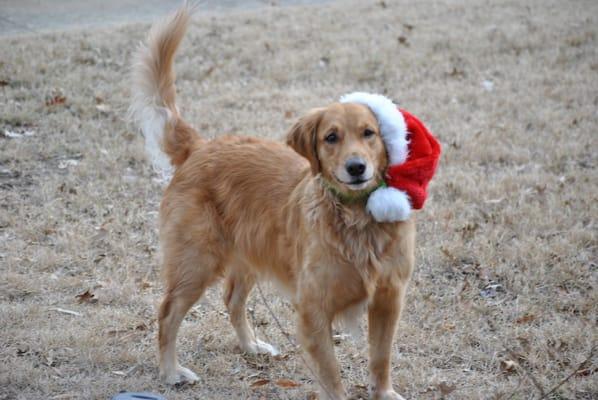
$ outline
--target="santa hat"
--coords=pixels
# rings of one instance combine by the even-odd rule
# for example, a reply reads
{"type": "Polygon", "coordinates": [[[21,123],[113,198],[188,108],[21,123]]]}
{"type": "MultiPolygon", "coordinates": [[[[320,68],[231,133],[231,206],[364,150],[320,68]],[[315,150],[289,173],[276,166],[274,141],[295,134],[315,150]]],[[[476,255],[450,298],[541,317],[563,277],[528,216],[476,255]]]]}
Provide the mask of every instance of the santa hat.
{"type": "Polygon", "coordinates": [[[436,170],[441,151],[440,145],[434,137],[418,119],[404,110],[400,109],[388,98],[382,95],[359,92],[355,92],[341,97],[340,103],[358,103],[368,106],[377,118],[381,134],[386,147],[389,163],[385,178],[385,184],[370,194],[367,203],[366,208],[378,222],[406,221],[410,217],[411,209],[421,209],[427,197],[427,187],[436,170]]]}

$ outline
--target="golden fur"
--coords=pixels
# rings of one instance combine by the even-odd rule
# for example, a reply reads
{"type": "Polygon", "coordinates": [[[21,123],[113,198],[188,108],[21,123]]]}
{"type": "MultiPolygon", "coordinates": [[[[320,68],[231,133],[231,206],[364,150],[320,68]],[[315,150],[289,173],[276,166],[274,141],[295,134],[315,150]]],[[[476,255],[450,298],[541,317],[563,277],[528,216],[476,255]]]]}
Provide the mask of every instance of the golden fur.
{"type": "Polygon", "coordinates": [[[367,305],[369,328],[371,392],[373,399],[400,399],[390,380],[391,345],[414,262],[415,225],[413,220],[401,223],[377,223],[366,213],[363,195],[355,201],[341,201],[337,193],[358,196],[372,190],[382,178],[388,162],[376,119],[369,109],[361,105],[336,103],[313,111],[300,119],[289,131],[286,144],[250,137],[221,137],[210,141],[204,140],[181,118],[175,104],[173,59],[189,20],[189,8],[183,7],[173,18],[154,28],[134,70],[136,104],[132,107],[135,115],[145,106],[159,114],[166,108],[162,147],[176,169],[163,198],[160,211],[160,230],[166,291],[159,313],[160,375],[170,383],[198,379],[194,373],[178,364],[175,347],[177,331],[185,314],[208,287],[224,277],[226,287],[224,300],[243,349],[249,352],[276,352],[272,346],[257,339],[247,321],[244,307],[247,297],[257,279],[272,279],[289,292],[298,316],[298,336],[303,348],[309,355],[324,395],[331,399],[345,399],[331,336],[333,320],[367,305]],[[359,156],[374,172],[368,183],[354,190],[337,177],[348,158],[359,156]],[[332,130],[338,135],[338,142],[329,143],[324,139],[332,130]],[[364,129],[374,130],[374,135],[364,136],[364,129]]]}

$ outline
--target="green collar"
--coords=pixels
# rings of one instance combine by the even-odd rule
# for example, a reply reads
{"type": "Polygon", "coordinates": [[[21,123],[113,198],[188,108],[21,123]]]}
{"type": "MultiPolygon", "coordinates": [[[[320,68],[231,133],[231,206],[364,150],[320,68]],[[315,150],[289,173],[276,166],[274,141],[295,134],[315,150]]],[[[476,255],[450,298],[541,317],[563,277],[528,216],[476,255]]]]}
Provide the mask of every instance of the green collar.
{"type": "Polygon", "coordinates": [[[371,193],[379,188],[387,186],[384,180],[383,180],[376,186],[370,189],[365,190],[357,191],[353,193],[344,193],[338,190],[338,188],[323,178],[321,176],[320,180],[323,186],[327,190],[344,204],[353,204],[367,199],[371,193]]]}

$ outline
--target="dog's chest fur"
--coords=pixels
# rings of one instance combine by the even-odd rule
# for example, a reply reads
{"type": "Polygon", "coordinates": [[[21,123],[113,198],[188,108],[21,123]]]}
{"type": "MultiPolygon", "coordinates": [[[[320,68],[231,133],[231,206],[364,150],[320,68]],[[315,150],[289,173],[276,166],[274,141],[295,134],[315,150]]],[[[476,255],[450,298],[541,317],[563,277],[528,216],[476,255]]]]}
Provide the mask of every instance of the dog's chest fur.
{"type": "Polygon", "coordinates": [[[379,277],[391,273],[395,254],[400,239],[397,224],[393,223],[378,223],[365,211],[365,206],[362,202],[351,204],[342,204],[338,198],[319,184],[315,179],[306,191],[309,201],[305,202],[305,214],[307,222],[317,236],[317,242],[339,263],[352,265],[362,277],[367,292],[379,277]]]}

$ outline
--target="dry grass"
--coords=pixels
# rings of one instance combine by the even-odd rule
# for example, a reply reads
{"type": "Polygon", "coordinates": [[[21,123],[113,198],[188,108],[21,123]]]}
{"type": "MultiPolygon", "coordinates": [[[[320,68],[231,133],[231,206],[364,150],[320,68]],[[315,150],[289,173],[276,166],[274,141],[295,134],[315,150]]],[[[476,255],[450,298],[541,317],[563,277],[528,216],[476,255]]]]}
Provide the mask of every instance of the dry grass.
{"type": "MultiPolygon", "coordinates": [[[[401,7],[389,1],[345,3],[317,8],[289,8],[197,16],[178,59],[180,103],[186,116],[207,135],[242,133],[279,138],[303,110],[335,100],[340,94],[357,89],[385,92],[424,120],[444,143],[444,155],[425,210],[419,214],[418,265],[396,342],[393,378],[401,393],[412,399],[536,399],[576,369],[597,343],[598,287],[597,236],[598,168],[598,3],[592,0],[563,3],[555,0],[505,1],[404,1],[401,7]],[[492,91],[484,88],[483,81],[493,82],[492,91]]],[[[122,389],[163,392],[169,399],[302,398],[314,387],[295,347],[286,342],[255,292],[249,305],[260,335],[279,345],[287,357],[279,361],[240,354],[216,288],[188,315],[179,336],[182,361],[201,375],[200,385],[171,389],[157,382],[155,314],[161,291],[157,261],[156,214],[162,190],[144,157],[141,137],[122,120],[129,96],[126,72],[132,52],[149,27],[144,25],[99,32],[82,32],[4,39],[0,43],[0,129],[14,132],[33,131],[34,135],[0,140],[0,399],[79,398],[105,399],[122,389]],[[284,389],[271,384],[251,389],[250,384],[260,378],[289,378],[303,385],[297,389],[284,389]],[[79,302],[76,296],[90,289],[98,302],[79,302]],[[56,307],[76,311],[80,316],[54,311],[56,307]]],[[[367,380],[365,342],[343,341],[337,348],[349,392],[357,398],[367,380]]],[[[598,396],[596,352],[550,399],[590,399],[598,396]]],[[[286,331],[293,332],[293,311],[269,289],[265,290],[286,331]]]]}

